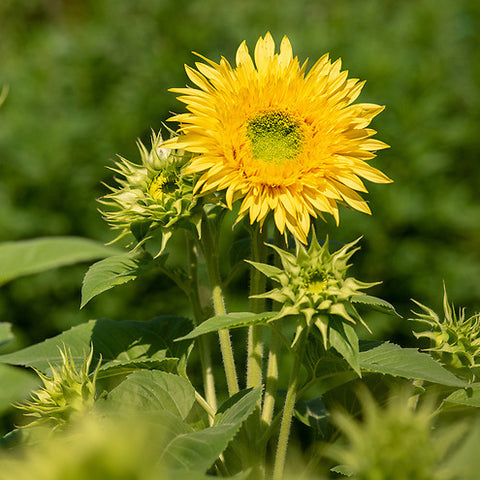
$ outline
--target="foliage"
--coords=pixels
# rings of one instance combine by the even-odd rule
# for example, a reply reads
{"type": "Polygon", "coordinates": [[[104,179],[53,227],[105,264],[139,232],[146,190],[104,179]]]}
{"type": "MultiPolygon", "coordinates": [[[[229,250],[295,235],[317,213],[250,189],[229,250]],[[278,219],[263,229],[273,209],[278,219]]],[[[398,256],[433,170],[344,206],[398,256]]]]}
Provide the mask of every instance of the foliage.
{"type": "Polygon", "coordinates": [[[0,154],[2,158],[0,276],[2,286],[0,336],[0,465],[6,479],[163,478],[187,479],[337,478],[341,474],[357,479],[408,478],[477,479],[480,391],[477,356],[478,312],[469,318],[449,305],[444,292],[444,318],[422,304],[439,305],[437,292],[443,278],[457,302],[479,307],[477,229],[480,211],[475,203],[478,105],[479,5],[473,0],[400,2],[386,1],[291,2],[279,8],[275,2],[156,1],[16,2],[10,0],[0,3],[2,68],[0,102],[0,154]],[[209,58],[230,57],[243,38],[250,44],[269,29],[277,40],[286,32],[300,58],[318,58],[320,51],[343,59],[355,76],[368,79],[361,101],[388,104],[382,119],[374,122],[392,148],[374,160],[395,182],[390,186],[369,186],[372,217],[341,208],[339,226],[310,218],[315,230],[308,246],[295,245],[287,232],[282,239],[271,213],[241,220],[229,207],[213,165],[209,195],[198,195],[197,177],[184,174],[191,157],[163,147],[160,133],[154,133],[150,150],[139,140],[141,163],[134,161],[134,137],[147,138],[178,106],[166,89],[185,82],[182,63],[192,64],[191,49],[209,58]],[[412,296],[421,299],[419,318],[427,330],[413,335],[405,318],[412,296]],[[106,232],[92,199],[102,196],[104,217],[122,232],[116,247],[102,244],[116,237],[106,232]],[[99,187],[114,184],[104,162],[117,151],[123,155],[115,165],[117,187],[99,187]],[[353,242],[361,234],[361,249],[350,266],[353,242]],[[433,339],[436,344],[427,346],[414,337],[433,339]],[[86,272],[82,263],[96,261],[86,272]]]}

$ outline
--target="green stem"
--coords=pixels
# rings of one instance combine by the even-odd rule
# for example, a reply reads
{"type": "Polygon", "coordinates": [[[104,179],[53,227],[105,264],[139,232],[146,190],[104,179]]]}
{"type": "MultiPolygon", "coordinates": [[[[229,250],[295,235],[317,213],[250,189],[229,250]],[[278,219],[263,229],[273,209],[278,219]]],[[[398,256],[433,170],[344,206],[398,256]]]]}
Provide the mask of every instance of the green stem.
{"type": "MultiPolygon", "coordinates": [[[[261,417],[262,424],[268,428],[272,423],[275,404],[275,400],[277,389],[279,373],[278,366],[278,358],[281,346],[282,336],[280,333],[281,329],[281,320],[277,320],[276,328],[271,330],[271,335],[268,362],[266,384],[263,407],[261,417]]],[[[286,248],[285,239],[276,228],[274,230],[275,244],[281,248],[286,248]]],[[[272,308],[276,311],[280,311],[282,305],[275,301],[272,308]]],[[[276,255],[275,260],[276,266],[280,266],[280,261],[276,255]]]]}
{"type": "Polygon", "coordinates": [[[216,413],[216,409],[213,409],[209,402],[204,399],[196,390],[195,392],[195,397],[200,406],[206,411],[209,416],[209,418],[213,419],[214,418],[216,413]]]}
{"type": "MultiPolygon", "coordinates": [[[[247,358],[247,380],[246,382],[247,388],[260,386],[262,381],[263,345],[263,327],[259,325],[254,325],[249,327],[248,335],[247,358]]],[[[254,228],[251,239],[252,241],[252,252],[251,257],[252,261],[264,263],[266,260],[266,249],[264,243],[266,235],[266,224],[262,230],[258,224],[254,228]]],[[[250,279],[250,296],[265,292],[266,286],[266,277],[256,269],[252,267],[250,279]]],[[[265,309],[265,299],[250,298],[250,310],[254,313],[262,313],[265,309]]]]}
{"type": "Polygon", "coordinates": [[[273,480],[282,480],[285,466],[286,456],[296,398],[297,391],[299,380],[299,373],[304,351],[304,343],[307,332],[304,330],[301,334],[294,357],[293,363],[291,368],[288,388],[284,406],[278,442],[273,474],[273,480]]]}
{"type": "MultiPolygon", "coordinates": [[[[215,315],[222,315],[226,314],[226,310],[223,297],[218,261],[218,245],[215,245],[212,235],[209,221],[205,213],[202,220],[202,236],[201,241],[206,262],[212,291],[213,304],[215,315]]],[[[239,391],[238,381],[232,347],[228,329],[223,329],[218,332],[221,350],[224,366],[229,396],[233,395],[239,391]]]]}
{"type": "Polygon", "coordinates": [[[271,334],[270,349],[268,361],[266,384],[263,407],[261,417],[261,423],[267,427],[271,425],[274,411],[275,402],[275,398],[277,390],[279,370],[278,369],[278,355],[281,344],[281,338],[275,330],[271,330],[271,334]]]}
{"type": "MultiPolygon", "coordinates": [[[[191,280],[191,285],[188,296],[191,303],[195,321],[197,325],[206,319],[204,313],[200,300],[198,290],[198,263],[197,265],[198,257],[197,252],[194,251],[194,245],[187,233],[186,238],[186,247],[187,252],[189,276],[191,280]]],[[[204,336],[200,336],[197,340],[199,349],[206,400],[211,409],[215,412],[217,409],[217,403],[214,378],[212,366],[210,345],[208,337],[204,336]]],[[[210,423],[214,420],[210,415],[210,423]]]]}

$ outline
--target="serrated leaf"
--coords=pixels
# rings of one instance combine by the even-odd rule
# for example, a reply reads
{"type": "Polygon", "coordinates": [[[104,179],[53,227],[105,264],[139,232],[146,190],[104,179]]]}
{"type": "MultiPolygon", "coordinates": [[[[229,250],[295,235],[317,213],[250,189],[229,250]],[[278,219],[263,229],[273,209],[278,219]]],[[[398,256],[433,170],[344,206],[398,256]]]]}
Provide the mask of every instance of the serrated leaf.
{"type": "Polygon", "coordinates": [[[480,407],[480,383],[476,383],[470,385],[466,388],[458,390],[454,392],[445,399],[445,402],[451,404],[464,405],[472,407],[480,407]]]}
{"type": "Polygon", "coordinates": [[[336,466],[331,468],[330,470],[335,473],[336,473],[349,477],[353,476],[354,472],[349,466],[345,465],[338,465],[336,466]]]}
{"type": "Polygon", "coordinates": [[[384,313],[402,318],[395,309],[390,303],[382,299],[373,296],[367,295],[353,295],[350,300],[352,303],[361,304],[370,307],[374,310],[384,313]]]}
{"type": "Polygon", "coordinates": [[[226,314],[213,317],[203,322],[187,335],[184,336],[177,339],[177,341],[196,338],[197,337],[204,334],[224,329],[230,329],[253,325],[253,324],[266,323],[271,318],[277,315],[279,312],[265,312],[257,314],[249,312],[233,312],[226,314]]]}
{"type": "Polygon", "coordinates": [[[110,246],[106,246],[94,240],[76,237],[48,237],[12,242],[0,243],[0,286],[16,278],[52,269],[59,267],[106,257],[118,254],[121,250],[110,246]]]}
{"type": "Polygon", "coordinates": [[[411,379],[419,379],[448,386],[461,387],[467,386],[468,384],[454,375],[449,371],[444,368],[429,355],[412,348],[401,348],[400,346],[387,342],[365,351],[359,353],[361,371],[367,371],[374,372],[411,379]]]}
{"type": "Polygon", "coordinates": [[[127,376],[127,378],[109,393],[105,404],[116,408],[120,407],[144,414],[156,413],[167,411],[183,420],[187,417],[195,401],[195,391],[190,382],[186,379],[177,375],[161,371],[137,371],[127,376]]]}
{"type": "Polygon", "coordinates": [[[190,342],[173,342],[175,338],[183,334],[191,328],[191,322],[184,317],[166,316],[156,318],[147,322],[124,321],[119,322],[106,319],[92,320],[86,323],[75,327],[54,337],[12,353],[0,356],[0,363],[6,363],[34,367],[43,372],[48,372],[50,364],[60,364],[62,360],[58,347],[65,345],[69,347],[77,368],[83,363],[85,352],[89,351],[92,343],[94,351],[94,357],[93,366],[102,357],[102,363],[98,377],[110,376],[116,373],[115,367],[123,369],[129,366],[140,367],[147,356],[150,362],[154,362],[155,369],[162,367],[169,369],[181,358],[187,354],[190,347],[190,342]]]}
{"type": "Polygon", "coordinates": [[[0,347],[8,343],[14,339],[14,336],[11,328],[11,324],[6,322],[0,322],[0,347]]]}
{"type": "Polygon", "coordinates": [[[165,461],[173,468],[191,471],[206,471],[226,448],[240,428],[242,424],[255,409],[262,392],[261,387],[245,392],[240,392],[240,398],[237,402],[225,409],[219,408],[222,413],[216,425],[200,431],[178,435],[171,440],[163,452],[160,461],[165,461]]]}
{"type": "Polygon", "coordinates": [[[83,280],[81,297],[81,309],[94,297],[118,285],[124,284],[135,279],[140,275],[148,271],[154,264],[153,260],[150,254],[143,252],[130,252],[110,257],[93,264],[88,270],[83,280]]]}

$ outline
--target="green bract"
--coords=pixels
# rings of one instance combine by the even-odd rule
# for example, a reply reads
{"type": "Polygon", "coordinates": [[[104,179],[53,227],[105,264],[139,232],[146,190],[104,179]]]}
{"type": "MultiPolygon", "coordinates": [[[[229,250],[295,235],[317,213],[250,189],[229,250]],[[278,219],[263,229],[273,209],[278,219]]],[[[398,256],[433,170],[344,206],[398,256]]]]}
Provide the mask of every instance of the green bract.
{"type": "Polygon", "coordinates": [[[444,455],[446,448],[459,434],[456,430],[433,437],[432,430],[434,405],[427,402],[416,408],[409,401],[408,391],[400,391],[390,397],[388,405],[383,409],[376,403],[371,394],[364,390],[360,398],[362,405],[362,422],[346,412],[333,412],[333,421],[349,441],[346,445],[338,443],[329,449],[329,455],[342,464],[340,469],[356,480],[445,480],[453,478],[441,470],[439,463],[444,455]]]}
{"type": "Polygon", "coordinates": [[[454,305],[449,304],[445,287],[443,302],[444,316],[443,320],[431,309],[415,301],[418,306],[422,308],[423,313],[413,312],[418,318],[411,319],[429,326],[429,330],[413,334],[418,338],[425,337],[430,339],[432,346],[427,349],[431,354],[435,358],[452,370],[467,377],[472,381],[475,375],[471,368],[480,366],[480,312],[466,319],[464,308],[460,309],[457,314],[454,309],[454,305]]]}
{"type": "Polygon", "coordinates": [[[65,347],[59,350],[63,363],[58,367],[51,366],[51,378],[36,370],[44,385],[41,389],[31,393],[32,400],[16,405],[20,410],[24,411],[26,416],[36,418],[26,426],[48,424],[55,429],[65,424],[75,415],[90,409],[94,405],[96,389],[95,384],[99,363],[92,375],[88,375],[93,355],[93,347],[85,358],[80,370],[77,370],[70,350],[65,347]]]}
{"type": "Polygon", "coordinates": [[[180,150],[173,152],[169,149],[161,147],[163,140],[160,132],[152,135],[150,151],[141,142],[137,142],[141,157],[140,165],[121,157],[112,170],[124,178],[115,178],[119,186],[115,187],[108,186],[112,192],[99,200],[108,208],[102,211],[104,218],[112,228],[122,231],[114,241],[132,233],[137,241],[142,243],[150,237],[153,230],[162,238],[162,252],[174,228],[181,226],[197,225],[200,217],[193,211],[196,204],[196,199],[193,195],[193,175],[183,176],[184,167],[188,160],[190,155],[180,150]]]}
{"type": "Polygon", "coordinates": [[[329,253],[328,237],[324,244],[320,246],[314,233],[309,250],[297,242],[296,256],[273,245],[268,245],[279,254],[283,269],[268,265],[254,262],[249,262],[269,278],[280,284],[280,286],[264,294],[255,296],[259,298],[269,298],[283,305],[278,313],[271,321],[290,315],[299,315],[303,316],[308,327],[315,325],[322,335],[325,349],[330,346],[330,337],[329,330],[332,325],[331,319],[335,317],[351,324],[359,322],[368,327],[363,320],[351,302],[352,297],[362,294],[361,290],[375,285],[378,283],[366,283],[347,276],[348,262],[352,256],[359,248],[351,248],[357,243],[359,239],[346,245],[338,251],[329,253]]]}

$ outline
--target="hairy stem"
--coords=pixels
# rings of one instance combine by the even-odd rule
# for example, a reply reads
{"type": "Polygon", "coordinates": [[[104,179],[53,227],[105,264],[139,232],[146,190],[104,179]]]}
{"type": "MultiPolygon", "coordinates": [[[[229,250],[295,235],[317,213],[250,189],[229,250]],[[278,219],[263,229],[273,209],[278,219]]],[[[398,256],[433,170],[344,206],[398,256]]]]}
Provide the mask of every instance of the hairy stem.
{"type": "Polygon", "coordinates": [[[304,330],[300,335],[291,368],[288,388],[283,411],[277,448],[273,474],[273,480],[282,480],[284,471],[287,450],[290,433],[298,386],[299,381],[298,377],[303,356],[306,331],[304,330]]]}
{"type": "MultiPolygon", "coordinates": [[[[219,269],[218,258],[218,248],[213,239],[209,221],[205,213],[202,220],[202,237],[201,241],[206,262],[212,293],[213,304],[215,315],[222,315],[226,314],[226,310],[224,302],[219,269]]],[[[229,396],[233,395],[239,391],[238,381],[232,347],[228,328],[218,332],[225,373],[226,377],[229,396]]]]}
{"type": "MultiPolygon", "coordinates": [[[[248,335],[247,360],[247,380],[246,382],[247,388],[254,387],[261,385],[262,381],[263,347],[263,327],[259,325],[254,325],[249,327],[248,335]]],[[[266,258],[266,249],[264,243],[266,235],[266,226],[261,230],[257,223],[252,233],[252,250],[251,259],[256,262],[265,262],[266,258]]],[[[260,294],[265,292],[266,284],[266,277],[256,269],[252,267],[250,279],[250,295],[260,294]]],[[[265,309],[265,299],[250,298],[250,310],[254,313],[262,313],[265,309]]]]}
{"type": "MultiPolygon", "coordinates": [[[[269,353],[267,368],[267,374],[265,391],[263,407],[261,417],[262,424],[266,427],[269,427],[272,423],[275,404],[275,399],[277,391],[279,373],[278,366],[278,358],[281,346],[282,338],[280,334],[281,326],[281,320],[277,320],[277,328],[271,330],[271,335],[269,353]]],[[[275,244],[281,248],[286,248],[285,240],[276,227],[274,230],[275,244]]],[[[277,311],[281,310],[281,304],[274,302],[273,309],[277,311]]],[[[276,266],[280,266],[280,261],[277,255],[275,261],[276,266]]]]}
{"type": "Polygon", "coordinates": [[[274,411],[275,402],[275,398],[277,390],[279,370],[278,369],[278,355],[281,344],[281,338],[275,330],[271,330],[271,334],[270,349],[269,354],[266,379],[266,384],[263,407],[261,417],[262,424],[267,427],[271,425],[274,411]]]}
{"type": "MultiPolygon", "coordinates": [[[[198,267],[198,256],[193,243],[187,233],[186,238],[186,246],[188,262],[188,268],[189,276],[191,280],[191,284],[188,296],[192,306],[195,322],[197,325],[206,319],[201,304],[198,291],[198,277],[197,273],[198,267]]],[[[197,340],[199,347],[200,356],[206,401],[214,413],[217,409],[217,403],[214,378],[212,366],[210,345],[208,337],[204,336],[200,336],[197,340]]],[[[210,414],[209,419],[212,424],[213,418],[210,414]]]]}

